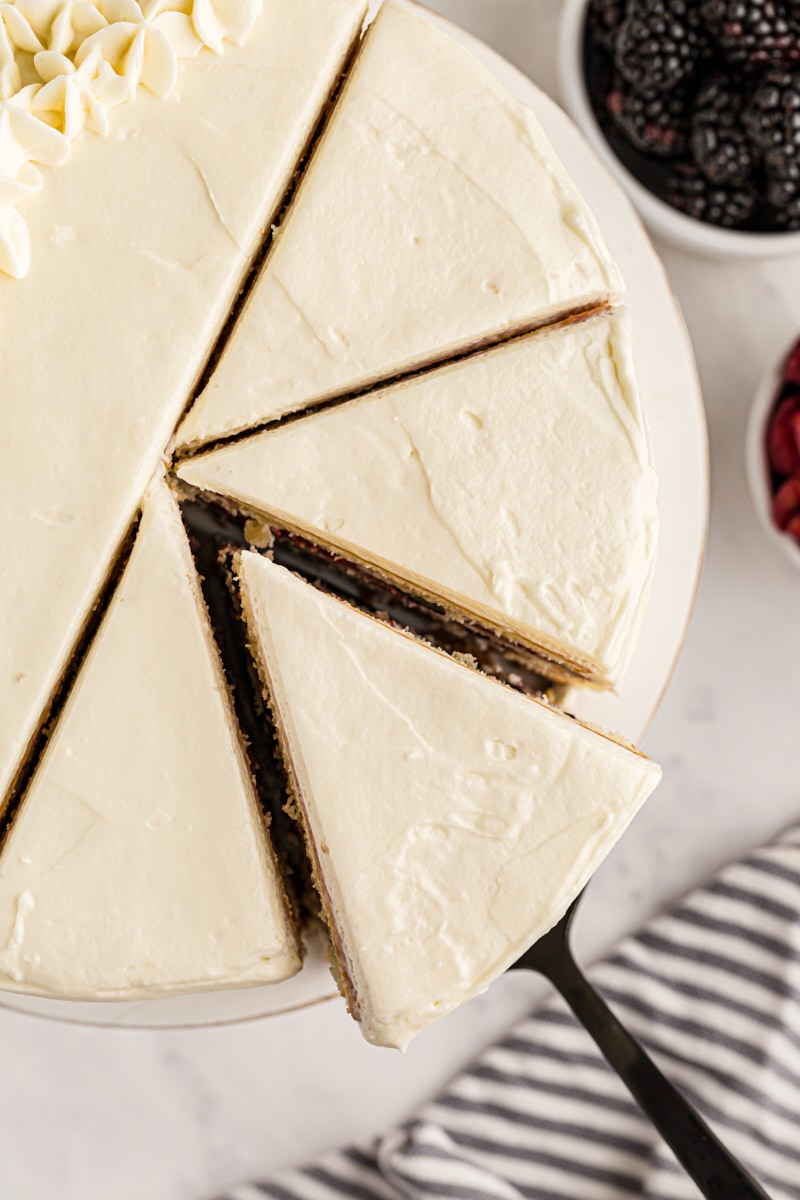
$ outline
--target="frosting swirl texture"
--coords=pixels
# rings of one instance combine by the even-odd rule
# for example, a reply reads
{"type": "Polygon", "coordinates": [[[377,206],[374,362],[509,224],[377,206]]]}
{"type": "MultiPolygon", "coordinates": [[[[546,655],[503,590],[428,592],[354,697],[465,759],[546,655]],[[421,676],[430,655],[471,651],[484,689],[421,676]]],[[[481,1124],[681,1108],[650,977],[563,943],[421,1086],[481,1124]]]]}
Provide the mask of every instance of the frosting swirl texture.
{"type": "Polygon", "coordinates": [[[110,110],[134,98],[140,84],[162,98],[168,97],[176,85],[179,59],[193,57],[205,49],[221,55],[225,41],[243,42],[261,11],[262,0],[6,0],[0,3],[0,271],[18,279],[29,273],[31,254],[27,224],[16,206],[44,183],[39,166],[58,166],[69,156],[71,141],[84,134],[108,135],[110,110]]]}

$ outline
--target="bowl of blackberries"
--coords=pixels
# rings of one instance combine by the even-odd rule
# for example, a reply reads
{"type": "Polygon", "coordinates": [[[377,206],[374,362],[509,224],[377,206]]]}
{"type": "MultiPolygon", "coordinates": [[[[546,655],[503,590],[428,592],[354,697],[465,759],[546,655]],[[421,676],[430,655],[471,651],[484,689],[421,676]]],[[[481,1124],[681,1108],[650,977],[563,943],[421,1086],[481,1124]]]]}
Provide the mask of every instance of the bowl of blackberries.
{"type": "Polygon", "coordinates": [[[560,49],[562,95],[571,114],[629,193],[639,212],[655,232],[702,252],[719,257],[766,257],[800,253],[800,0],[565,0],[560,49]]]}
{"type": "Polygon", "coordinates": [[[747,435],[747,464],[750,487],[756,509],[774,544],[800,569],[800,338],[792,346],[776,368],[770,371],[757,391],[751,410],[747,435]]]}

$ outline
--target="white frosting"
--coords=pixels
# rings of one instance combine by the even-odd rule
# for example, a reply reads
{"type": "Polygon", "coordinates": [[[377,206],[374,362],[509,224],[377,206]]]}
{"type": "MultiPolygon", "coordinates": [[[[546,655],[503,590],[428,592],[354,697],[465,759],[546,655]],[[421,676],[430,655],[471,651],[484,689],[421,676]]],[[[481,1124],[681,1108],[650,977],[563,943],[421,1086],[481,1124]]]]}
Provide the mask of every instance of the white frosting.
{"type": "Polygon", "coordinates": [[[375,1043],[403,1048],[422,1029],[483,989],[559,919],[659,781],[659,767],[552,708],[521,695],[322,593],[257,554],[243,553],[238,564],[245,609],[279,715],[302,806],[365,1035],[375,1043]]]}
{"type": "Polygon", "coordinates": [[[0,987],[75,999],[129,999],[188,990],[273,982],[295,974],[300,965],[297,943],[248,771],[182,522],[166,485],[158,479],[149,491],[132,555],[0,857],[0,987]]]}
{"type": "Polygon", "coordinates": [[[25,205],[35,249],[29,275],[18,281],[0,273],[0,369],[3,415],[0,464],[0,805],[75,645],[118,547],[238,291],[252,255],[279,204],[364,17],[362,0],[264,0],[264,9],[242,48],[229,42],[221,59],[207,51],[182,63],[179,88],[166,103],[143,87],[135,103],[111,110],[109,138],[87,137],[74,144],[71,157],[25,205]]]}
{"type": "Polygon", "coordinates": [[[340,394],[452,355],[481,341],[541,323],[564,311],[588,305],[620,293],[621,282],[592,214],[565,173],[536,119],[466,50],[415,12],[386,2],[374,22],[265,267],[214,375],[178,432],[181,445],[196,444],[273,419],[326,396],[340,394]]]}
{"type": "Polygon", "coordinates": [[[17,278],[27,275],[30,265],[30,241],[27,224],[15,207],[19,202],[42,187],[42,174],[34,164],[58,165],[68,157],[69,144],[63,135],[40,120],[31,110],[39,89],[33,83],[5,98],[0,95],[0,223],[0,271],[17,278]]]}
{"type": "Polygon", "coordinates": [[[382,572],[412,591],[439,599],[530,646],[541,649],[601,679],[618,681],[637,635],[647,597],[657,543],[656,480],[632,363],[629,321],[623,313],[609,313],[551,331],[537,333],[447,367],[228,445],[180,465],[178,476],[194,486],[226,496],[382,572]]]}
{"type": "Polygon", "coordinates": [[[109,134],[109,111],[134,97],[140,84],[164,99],[173,92],[177,79],[179,57],[193,57],[205,46],[220,55],[227,39],[242,44],[263,7],[260,0],[29,0],[8,0],[0,5],[0,271],[20,279],[30,270],[30,241],[26,221],[15,206],[43,183],[36,165],[55,166],[67,160],[71,141],[81,133],[109,134]]]}

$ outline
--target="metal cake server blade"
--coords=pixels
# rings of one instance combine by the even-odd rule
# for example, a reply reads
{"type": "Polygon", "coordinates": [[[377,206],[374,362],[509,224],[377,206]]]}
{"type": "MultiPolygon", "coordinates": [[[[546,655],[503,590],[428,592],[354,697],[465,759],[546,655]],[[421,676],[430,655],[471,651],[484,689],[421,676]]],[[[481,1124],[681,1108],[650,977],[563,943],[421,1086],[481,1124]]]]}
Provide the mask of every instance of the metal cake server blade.
{"type": "Polygon", "coordinates": [[[689,1102],[662,1073],[639,1043],[624,1027],[576,964],[570,946],[570,931],[580,900],[579,895],[556,926],[531,947],[511,968],[533,970],[549,980],[593,1039],[611,1067],[616,1071],[638,1104],[707,1200],[769,1200],[768,1194],[723,1144],[689,1102]]]}

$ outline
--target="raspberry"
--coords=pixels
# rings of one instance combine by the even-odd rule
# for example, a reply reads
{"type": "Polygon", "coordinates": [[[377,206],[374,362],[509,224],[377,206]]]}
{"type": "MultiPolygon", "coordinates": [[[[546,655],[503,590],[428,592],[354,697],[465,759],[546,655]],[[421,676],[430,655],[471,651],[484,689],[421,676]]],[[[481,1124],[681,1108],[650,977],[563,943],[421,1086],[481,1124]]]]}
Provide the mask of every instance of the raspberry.
{"type": "Polygon", "coordinates": [[[692,73],[705,50],[705,43],[696,20],[691,14],[694,8],[689,0],[631,0],[617,37],[615,62],[624,79],[638,91],[651,94],[673,88],[692,73]]]}
{"type": "Polygon", "coordinates": [[[743,121],[752,141],[761,150],[768,174],[778,180],[788,180],[800,185],[800,70],[790,72],[773,70],[766,73],[751,98],[743,113],[743,121]]]}
{"type": "Polygon", "coordinates": [[[800,417],[800,403],[798,397],[794,396],[781,401],[771,419],[767,431],[767,449],[770,466],[777,475],[784,476],[791,475],[800,468],[800,445],[797,440],[798,424],[796,418],[800,417]]]}
{"type": "Polygon", "coordinates": [[[797,471],[780,486],[773,499],[773,517],[779,529],[786,530],[794,518],[800,517],[800,471],[797,471]]]}
{"type": "Polygon", "coordinates": [[[687,131],[686,102],[682,90],[651,96],[643,95],[632,90],[620,78],[606,97],[606,107],[619,128],[637,149],[661,157],[669,157],[682,153],[685,148],[687,131]]]}
{"type": "Polygon", "coordinates": [[[752,216],[758,202],[758,194],[753,186],[745,185],[730,188],[720,187],[709,182],[698,171],[685,167],[671,176],[667,188],[667,200],[678,210],[695,219],[723,227],[734,228],[742,224],[752,216]]]}
{"type": "Polygon", "coordinates": [[[790,353],[784,367],[783,377],[786,382],[800,387],[800,339],[790,353]]]}
{"type": "Polygon", "coordinates": [[[729,62],[736,65],[789,67],[800,61],[800,17],[796,0],[703,0],[701,11],[713,38],[729,62]]]}
{"type": "Polygon", "coordinates": [[[743,184],[751,174],[756,161],[753,148],[741,122],[741,94],[724,75],[713,76],[704,83],[697,95],[692,123],[691,146],[693,158],[708,180],[717,185],[743,184]]]}

